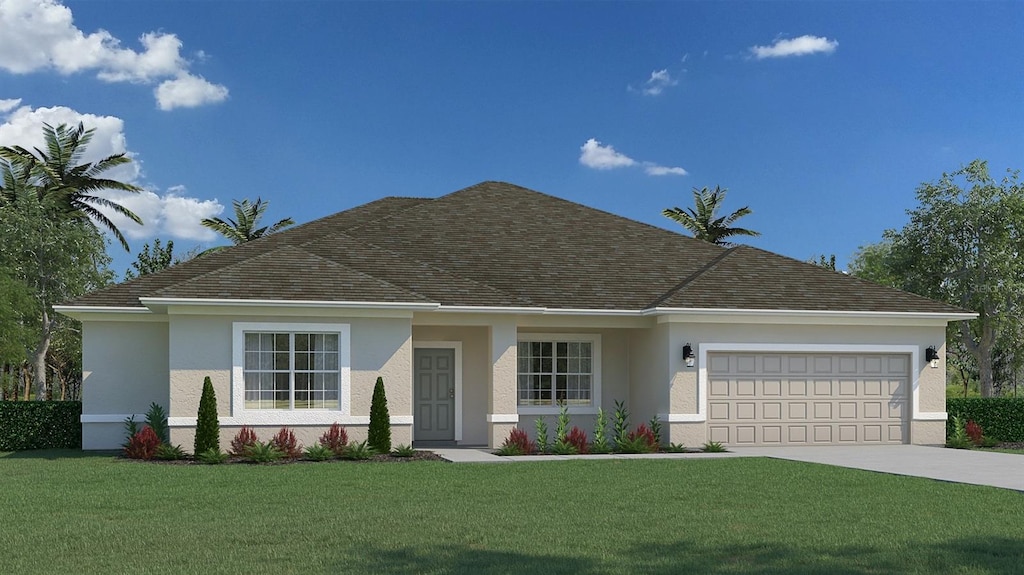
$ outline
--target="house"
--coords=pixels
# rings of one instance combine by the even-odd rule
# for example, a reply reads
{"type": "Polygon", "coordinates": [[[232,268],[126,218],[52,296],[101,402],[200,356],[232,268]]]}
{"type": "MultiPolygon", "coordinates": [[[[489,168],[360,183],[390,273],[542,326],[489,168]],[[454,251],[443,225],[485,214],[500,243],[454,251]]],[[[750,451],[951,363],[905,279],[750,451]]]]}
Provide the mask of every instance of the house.
{"type": "Polygon", "coordinates": [[[963,310],[748,246],[724,248],[504,182],[486,182],[437,198],[389,197],[89,294],[57,309],[83,322],[83,444],[86,449],[114,448],[123,441],[123,419],[144,413],[152,401],[168,407],[172,442],[191,447],[204,376],[213,379],[224,445],[242,425],[255,426],[262,439],[286,424],[308,445],[335,421],[347,426],[354,437],[365,437],[373,385],[379,375],[385,380],[395,443],[499,445],[517,425],[533,433],[535,417],[553,417],[564,400],[575,424],[591,433],[597,409],[625,401],[635,425],[659,416],[665,440],[694,447],[712,439],[728,445],[942,444],[945,432],[945,367],[927,348],[943,357],[947,321],[974,317],[963,310]]]}

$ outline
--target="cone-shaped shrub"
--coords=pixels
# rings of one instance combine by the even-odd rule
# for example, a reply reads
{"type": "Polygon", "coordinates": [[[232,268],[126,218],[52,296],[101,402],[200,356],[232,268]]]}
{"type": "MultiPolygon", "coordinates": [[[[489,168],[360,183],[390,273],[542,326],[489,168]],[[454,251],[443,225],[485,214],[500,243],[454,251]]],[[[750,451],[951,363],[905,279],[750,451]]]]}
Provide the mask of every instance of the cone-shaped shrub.
{"type": "Polygon", "coordinates": [[[197,455],[211,449],[219,450],[219,423],[217,411],[215,392],[210,377],[207,376],[204,381],[202,394],[198,410],[196,433],[193,453],[197,455]]]}
{"type": "Polygon", "coordinates": [[[374,389],[371,404],[367,443],[379,453],[389,453],[391,449],[391,430],[386,396],[382,377],[378,377],[374,389]]]}

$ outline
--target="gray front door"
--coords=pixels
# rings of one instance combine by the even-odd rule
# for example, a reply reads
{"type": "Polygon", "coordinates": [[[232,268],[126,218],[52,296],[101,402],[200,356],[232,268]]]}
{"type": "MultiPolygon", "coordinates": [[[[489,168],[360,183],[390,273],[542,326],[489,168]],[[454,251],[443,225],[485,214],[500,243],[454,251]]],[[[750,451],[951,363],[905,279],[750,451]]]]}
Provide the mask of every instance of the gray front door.
{"type": "Polygon", "coordinates": [[[454,440],[455,402],[455,372],[454,349],[440,349],[418,348],[414,350],[415,376],[414,392],[415,396],[415,425],[414,438],[418,440],[437,441],[454,440]]]}

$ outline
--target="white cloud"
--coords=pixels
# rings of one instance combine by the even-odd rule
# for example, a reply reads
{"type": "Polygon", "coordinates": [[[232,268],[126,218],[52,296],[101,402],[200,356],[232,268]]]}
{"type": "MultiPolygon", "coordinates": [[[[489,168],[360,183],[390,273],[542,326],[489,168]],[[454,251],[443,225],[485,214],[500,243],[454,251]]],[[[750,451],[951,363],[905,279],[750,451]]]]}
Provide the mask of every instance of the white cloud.
{"type": "Polygon", "coordinates": [[[829,39],[825,37],[819,37],[808,35],[804,35],[799,37],[790,39],[778,39],[772,44],[768,46],[754,46],[749,49],[756,59],[775,58],[806,55],[818,53],[833,53],[838,46],[838,41],[829,39]]]}
{"type": "Polygon", "coordinates": [[[617,151],[610,145],[605,146],[592,137],[581,146],[581,154],[578,162],[587,167],[599,170],[607,170],[642,165],[646,174],[654,176],[675,175],[687,175],[687,171],[680,167],[668,167],[649,162],[639,162],[617,151]]]}
{"type": "Polygon", "coordinates": [[[580,163],[590,168],[601,170],[606,170],[636,165],[636,161],[629,157],[614,150],[612,146],[602,146],[600,142],[593,138],[585,142],[581,149],[580,163]]]}
{"type": "MultiPolygon", "coordinates": [[[[99,208],[128,238],[141,239],[160,236],[200,241],[213,241],[216,237],[216,233],[200,225],[202,218],[219,216],[225,207],[216,200],[204,200],[186,195],[184,186],[173,186],[160,195],[159,190],[146,189],[138,194],[112,190],[96,192],[101,196],[123,205],[141,217],[145,225],[141,226],[126,218],[105,208],[99,208]]],[[[66,107],[38,108],[23,106],[0,118],[0,146],[18,145],[29,149],[43,146],[42,124],[47,123],[53,126],[64,124],[76,126],[81,120],[87,129],[94,128],[95,132],[82,158],[81,162],[94,162],[114,154],[124,153],[134,158],[135,154],[128,149],[123,120],[117,117],[83,114],[66,107]]],[[[131,163],[118,167],[105,173],[106,177],[140,185],[142,174],[137,159],[131,163]]],[[[0,102],[19,102],[21,100],[5,100],[0,102]]]]}
{"type": "Polygon", "coordinates": [[[17,107],[20,103],[22,99],[0,99],[0,114],[9,112],[17,107]]]}
{"type": "Polygon", "coordinates": [[[201,242],[215,240],[218,234],[200,224],[201,219],[215,217],[221,214],[225,208],[216,200],[203,200],[183,195],[186,191],[183,186],[173,186],[162,195],[150,190],[145,190],[138,194],[109,190],[98,194],[118,203],[132,211],[144,221],[145,225],[141,226],[119,214],[104,212],[126,236],[132,239],[146,239],[158,236],[192,240],[201,242]]]}
{"type": "Polygon", "coordinates": [[[657,176],[675,175],[684,176],[689,173],[682,167],[672,167],[662,166],[645,161],[644,166],[645,171],[648,175],[657,176]]]}
{"type": "Polygon", "coordinates": [[[649,79],[644,84],[641,91],[645,95],[656,96],[661,94],[665,88],[677,85],[679,81],[672,78],[666,68],[659,71],[653,71],[649,79]]]}
{"type": "Polygon", "coordinates": [[[218,103],[226,99],[228,95],[228,89],[223,86],[213,84],[200,77],[189,74],[185,74],[174,80],[168,80],[160,84],[154,91],[160,109],[168,111],[178,107],[195,107],[210,103],[218,103]]]}
{"type": "MultiPolygon", "coordinates": [[[[667,68],[660,70],[652,71],[651,76],[637,88],[632,85],[627,85],[627,90],[631,92],[638,92],[648,96],[656,96],[661,94],[666,88],[677,85],[679,83],[678,79],[672,77],[667,68]]],[[[683,62],[686,61],[684,56],[683,62]]]]}
{"type": "Polygon", "coordinates": [[[198,100],[198,104],[222,102],[227,96],[227,87],[211,84],[187,72],[190,64],[181,54],[182,42],[175,34],[159,32],[144,33],[139,39],[142,51],[122,47],[121,41],[103,29],[87,34],[75,27],[71,10],[53,0],[0,0],[0,68],[16,74],[23,74],[52,69],[64,75],[93,70],[102,81],[152,84],[161,80],[191,78],[207,84],[206,97],[198,100]],[[218,97],[209,97],[210,93],[222,94],[218,97]]]}

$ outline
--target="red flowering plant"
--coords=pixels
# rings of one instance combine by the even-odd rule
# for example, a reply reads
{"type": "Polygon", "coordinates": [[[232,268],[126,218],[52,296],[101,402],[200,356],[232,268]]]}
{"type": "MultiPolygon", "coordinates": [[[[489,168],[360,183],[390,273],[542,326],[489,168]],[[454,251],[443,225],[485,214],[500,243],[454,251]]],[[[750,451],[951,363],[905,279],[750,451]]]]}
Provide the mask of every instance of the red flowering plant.
{"type": "Polygon", "coordinates": [[[320,439],[320,444],[329,449],[336,456],[342,456],[349,442],[346,429],[337,423],[333,423],[327,432],[322,435],[320,439]]]}
{"type": "Polygon", "coordinates": [[[279,431],[270,441],[270,445],[278,450],[282,453],[289,459],[296,459],[302,456],[302,448],[298,443],[294,433],[287,427],[282,427],[279,431]]]}
{"type": "Polygon", "coordinates": [[[257,443],[258,439],[253,429],[247,426],[243,426],[236,434],[231,443],[231,454],[238,456],[244,456],[251,447],[257,443]]]}
{"type": "Polygon", "coordinates": [[[588,439],[586,433],[578,427],[574,426],[573,427],[566,437],[566,442],[574,447],[577,453],[582,454],[588,453],[588,439]]]}
{"type": "Polygon", "coordinates": [[[124,449],[125,456],[132,459],[138,459],[149,460],[154,457],[157,449],[162,442],[156,432],[146,424],[142,429],[133,435],[129,440],[124,449]]]}
{"type": "Polygon", "coordinates": [[[965,430],[972,443],[976,445],[981,445],[984,437],[982,427],[973,420],[969,420],[965,426],[965,430]]]}
{"type": "Polygon", "coordinates": [[[537,452],[537,446],[535,442],[531,441],[524,430],[517,427],[512,429],[509,436],[502,445],[496,452],[499,455],[529,455],[537,452]]]}

